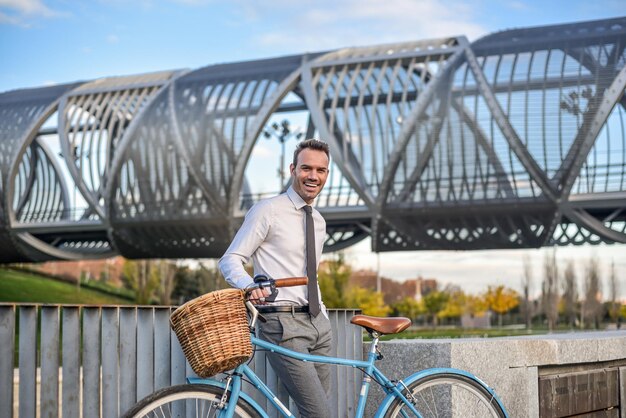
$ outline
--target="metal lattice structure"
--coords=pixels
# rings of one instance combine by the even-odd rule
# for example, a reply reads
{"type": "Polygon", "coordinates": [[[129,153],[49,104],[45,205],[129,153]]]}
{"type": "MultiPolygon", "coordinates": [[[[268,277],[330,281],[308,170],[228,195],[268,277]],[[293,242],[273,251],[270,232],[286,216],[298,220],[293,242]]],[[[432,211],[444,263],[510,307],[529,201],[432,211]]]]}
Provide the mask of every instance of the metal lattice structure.
{"type": "Polygon", "coordinates": [[[263,174],[247,172],[253,151],[271,117],[286,111],[306,114],[307,137],[319,137],[330,143],[332,159],[331,175],[316,204],[328,221],[326,251],[345,248],[371,235],[374,251],[442,249],[524,248],[557,245],[626,241],[626,18],[498,32],[471,43],[461,36],[210,66],[193,71],[183,70],[0,93],[0,262],[103,257],[119,254],[131,258],[220,257],[249,206],[258,198],[250,191],[249,177],[263,174]]]}

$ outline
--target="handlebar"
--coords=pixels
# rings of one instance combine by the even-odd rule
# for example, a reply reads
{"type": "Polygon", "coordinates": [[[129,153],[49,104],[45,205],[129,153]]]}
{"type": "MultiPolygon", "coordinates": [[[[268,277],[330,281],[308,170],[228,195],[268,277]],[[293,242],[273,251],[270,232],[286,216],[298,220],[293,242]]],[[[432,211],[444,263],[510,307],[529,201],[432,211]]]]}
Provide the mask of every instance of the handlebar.
{"type": "Polygon", "coordinates": [[[308,278],[306,277],[291,277],[289,278],[275,279],[275,285],[277,288],[282,287],[289,287],[294,286],[307,285],[308,283],[308,278]]]}
{"type": "Polygon", "coordinates": [[[276,279],[269,279],[264,276],[255,276],[254,281],[256,281],[245,289],[245,304],[251,315],[250,326],[253,329],[257,319],[265,322],[265,318],[259,315],[259,312],[250,300],[250,294],[255,290],[268,288],[272,293],[276,288],[285,287],[308,285],[308,277],[295,277],[276,279]]]}
{"type": "Polygon", "coordinates": [[[249,295],[253,290],[269,288],[271,290],[275,288],[297,286],[304,285],[308,284],[308,277],[294,277],[275,279],[269,279],[264,276],[255,276],[255,283],[250,285],[245,289],[246,295],[249,295]]]}

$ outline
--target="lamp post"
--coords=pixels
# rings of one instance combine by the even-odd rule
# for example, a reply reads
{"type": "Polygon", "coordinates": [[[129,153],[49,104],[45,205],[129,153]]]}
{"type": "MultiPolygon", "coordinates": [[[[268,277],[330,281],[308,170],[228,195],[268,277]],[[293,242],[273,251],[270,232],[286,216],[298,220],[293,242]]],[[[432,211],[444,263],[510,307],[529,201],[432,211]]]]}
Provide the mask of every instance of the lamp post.
{"type": "Polygon", "coordinates": [[[285,119],[279,125],[277,122],[273,122],[270,126],[263,130],[263,134],[266,139],[277,138],[281,146],[281,152],[278,173],[280,180],[280,190],[282,191],[285,186],[285,175],[284,171],[285,159],[285,143],[292,138],[300,139],[303,135],[299,128],[295,132],[291,130],[290,122],[285,119]]]}

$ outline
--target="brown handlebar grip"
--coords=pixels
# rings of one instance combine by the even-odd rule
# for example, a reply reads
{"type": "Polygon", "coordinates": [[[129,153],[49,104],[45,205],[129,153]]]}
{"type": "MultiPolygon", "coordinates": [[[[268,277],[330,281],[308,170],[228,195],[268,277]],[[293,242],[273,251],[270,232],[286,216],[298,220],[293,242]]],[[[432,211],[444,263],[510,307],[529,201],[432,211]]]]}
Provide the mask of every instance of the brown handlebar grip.
{"type": "Polygon", "coordinates": [[[292,278],[287,278],[275,279],[275,285],[277,288],[280,287],[289,287],[294,286],[307,285],[308,281],[308,277],[290,277],[292,278]]]}

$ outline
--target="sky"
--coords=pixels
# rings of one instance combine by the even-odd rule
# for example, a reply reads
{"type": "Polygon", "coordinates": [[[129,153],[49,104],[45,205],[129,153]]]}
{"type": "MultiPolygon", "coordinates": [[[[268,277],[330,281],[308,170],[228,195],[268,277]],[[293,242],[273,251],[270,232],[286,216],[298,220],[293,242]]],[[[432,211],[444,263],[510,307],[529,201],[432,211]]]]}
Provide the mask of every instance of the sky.
{"type": "MultiPolygon", "coordinates": [[[[242,61],[350,47],[462,35],[473,41],[492,32],[520,27],[537,26],[616,17],[626,15],[624,0],[564,1],[477,0],[473,1],[434,0],[263,0],[89,0],[0,0],[0,92],[17,89],[107,77],[176,69],[194,69],[218,63],[242,61]]],[[[487,286],[502,284],[520,290],[524,255],[531,257],[534,273],[535,291],[539,292],[542,264],[548,249],[457,252],[427,251],[372,254],[367,240],[345,251],[354,268],[379,269],[381,276],[402,280],[420,276],[436,278],[441,282],[460,285],[464,290],[477,293],[485,290],[487,286]]],[[[587,260],[597,256],[606,278],[613,262],[620,282],[621,297],[626,299],[626,245],[561,247],[556,250],[557,261],[563,266],[570,260],[574,261],[581,280],[587,260]]]]}

